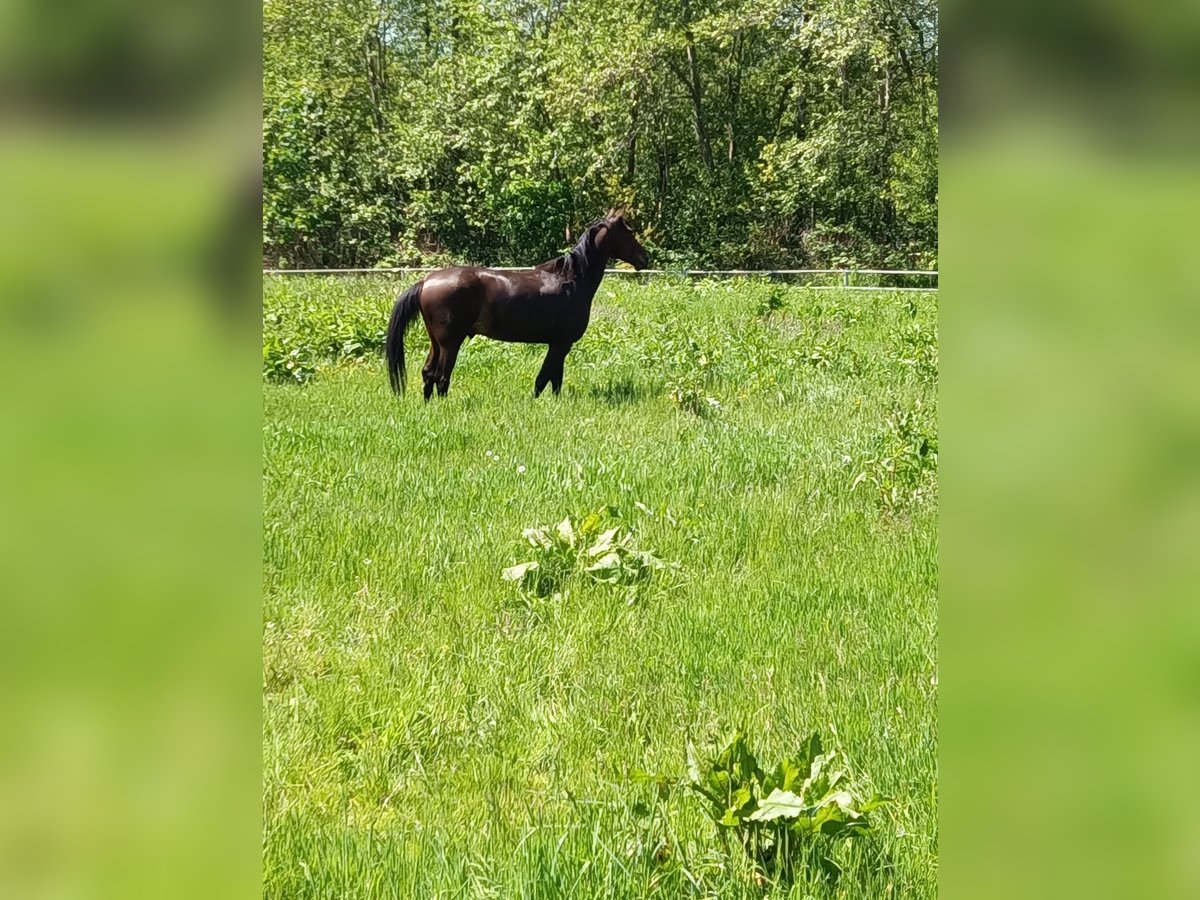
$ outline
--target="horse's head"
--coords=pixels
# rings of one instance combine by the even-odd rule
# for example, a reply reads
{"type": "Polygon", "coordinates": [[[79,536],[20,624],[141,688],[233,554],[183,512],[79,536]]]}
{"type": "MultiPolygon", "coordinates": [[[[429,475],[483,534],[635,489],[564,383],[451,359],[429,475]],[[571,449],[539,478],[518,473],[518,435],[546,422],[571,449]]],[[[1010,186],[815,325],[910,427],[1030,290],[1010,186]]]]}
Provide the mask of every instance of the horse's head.
{"type": "Polygon", "coordinates": [[[632,229],[621,213],[610,213],[603,222],[606,227],[605,248],[609,256],[628,263],[638,270],[646,268],[649,264],[647,252],[637,240],[632,229]]]}

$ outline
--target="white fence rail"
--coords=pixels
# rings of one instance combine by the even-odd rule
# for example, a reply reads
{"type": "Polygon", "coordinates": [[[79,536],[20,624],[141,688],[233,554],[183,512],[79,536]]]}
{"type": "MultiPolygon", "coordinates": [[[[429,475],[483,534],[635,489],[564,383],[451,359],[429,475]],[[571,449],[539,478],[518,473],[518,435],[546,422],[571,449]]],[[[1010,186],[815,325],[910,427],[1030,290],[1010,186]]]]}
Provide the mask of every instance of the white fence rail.
{"type": "MultiPolygon", "coordinates": [[[[937,287],[865,286],[850,283],[857,276],[903,276],[929,278],[938,276],[938,270],[858,269],[785,269],[781,270],[709,269],[644,269],[639,271],[631,269],[605,269],[606,274],[635,276],[670,275],[685,277],[757,277],[794,276],[841,276],[841,285],[813,285],[814,288],[836,288],[866,290],[900,290],[937,291],[937,287]]],[[[341,275],[416,274],[438,271],[440,267],[393,267],[385,268],[301,269],[264,269],[262,274],[277,276],[306,275],[341,275]]],[[[528,267],[488,267],[500,271],[526,271],[528,267]]]]}

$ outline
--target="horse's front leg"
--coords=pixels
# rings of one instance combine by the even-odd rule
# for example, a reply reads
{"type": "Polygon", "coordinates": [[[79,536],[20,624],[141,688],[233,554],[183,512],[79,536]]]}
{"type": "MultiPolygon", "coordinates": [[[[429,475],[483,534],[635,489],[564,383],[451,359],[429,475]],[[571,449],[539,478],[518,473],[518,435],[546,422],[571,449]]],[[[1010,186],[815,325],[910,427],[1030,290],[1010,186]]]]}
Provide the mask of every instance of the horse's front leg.
{"type": "Polygon", "coordinates": [[[552,384],[554,393],[558,394],[561,385],[563,366],[563,360],[570,348],[570,344],[551,344],[535,382],[535,397],[540,396],[547,384],[552,384]]]}
{"type": "Polygon", "coordinates": [[[571,348],[569,343],[562,348],[561,353],[557,356],[555,367],[551,373],[550,378],[553,393],[557,396],[560,392],[563,378],[565,359],[571,348]]]}

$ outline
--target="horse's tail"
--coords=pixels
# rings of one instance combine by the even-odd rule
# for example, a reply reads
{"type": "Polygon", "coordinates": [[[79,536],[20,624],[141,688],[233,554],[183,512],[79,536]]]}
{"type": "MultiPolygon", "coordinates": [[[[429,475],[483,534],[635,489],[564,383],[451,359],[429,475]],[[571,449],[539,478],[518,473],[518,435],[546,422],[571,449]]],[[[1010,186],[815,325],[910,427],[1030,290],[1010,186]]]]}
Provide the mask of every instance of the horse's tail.
{"type": "Polygon", "coordinates": [[[405,385],[404,378],[404,335],[410,323],[420,311],[420,297],[423,281],[417,283],[400,294],[394,306],[386,332],[385,353],[387,361],[389,377],[392,389],[397,394],[403,393],[405,385]]]}

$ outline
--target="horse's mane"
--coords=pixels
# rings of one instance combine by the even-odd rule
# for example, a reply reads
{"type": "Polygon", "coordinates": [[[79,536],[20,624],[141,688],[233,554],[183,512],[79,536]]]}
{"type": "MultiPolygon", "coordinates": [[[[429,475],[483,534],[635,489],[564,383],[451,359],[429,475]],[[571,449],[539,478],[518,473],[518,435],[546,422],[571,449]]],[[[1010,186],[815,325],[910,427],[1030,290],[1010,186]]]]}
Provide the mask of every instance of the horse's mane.
{"type": "Polygon", "coordinates": [[[599,219],[590,224],[580,236],[574,247],[561,256],[536,266],[536,269],[549,271],[570,277],[575,277],[583,273],[587,263],[589,250],[592,244],[595,233],[601,225],[606,224],[607,219],[599,219]]]}

